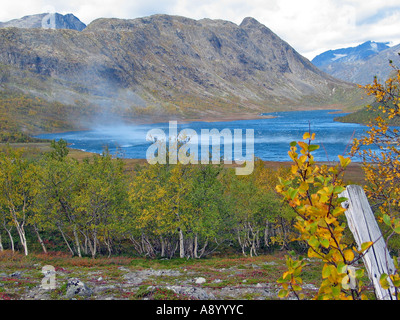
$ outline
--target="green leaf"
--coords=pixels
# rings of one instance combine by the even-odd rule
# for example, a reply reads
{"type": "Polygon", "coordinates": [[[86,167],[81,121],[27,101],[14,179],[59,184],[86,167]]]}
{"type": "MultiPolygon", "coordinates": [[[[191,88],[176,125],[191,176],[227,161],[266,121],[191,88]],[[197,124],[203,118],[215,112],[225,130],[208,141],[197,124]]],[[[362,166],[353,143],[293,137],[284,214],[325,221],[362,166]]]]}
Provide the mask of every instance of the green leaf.
{"type": "Polygon", "coordinates": [[[388,280],[387,281],[388,275],[384,273],[382,275],[381,273],[380,280],[379,280],[381,287],[382,285],[382,288],[386,290],[389,289],[390,286],[388,280]]]}
{"type": "Polygon", "coordinates": [[[397,287],[399,287],[400,285],[400,279],[393,280],[392,278],[393,285],[397,287]]]}
{"type": "Polygon", "coordinates": [[[339,274],[343,274],[346,273],[347,269],[347,265],[342,261],[341,261],[338,263],[337,270],[339,274]]]}
{"type": "Polygon", "coordinates": [[[359,279],[363,277],[364,273],[364,269],[359,269],[355,271],[356,278],[357,278],[359,279]]]}
{"type": "Polygon", "coordinates": [[[338,296],[340,295],[341,290],[340,286],[336,286],[332,287],[332,294],[337,297],[338,296]]]}
{"type": "Polygon", "coordinates": [[[338,203],[341,203],[348,200],[346,197],[339,197],[337,200],[338,203]]]}
{"type": "Polygon", "coordinates": [[[383,220],[386,225],[391,226],[391,219],[389,215],[385,214],[383,216],[383,220]]]}
{"type": "Polygon", "coordinates": [[[295,147],[297,144],[297,142],[296,141],[292,141],[290,144],[291,147],[295,147]]]}
{"type": "Polygon", "coordinates": [[[283,276],[282,276],[277,280],[277,284],[278,283],[282,284],[288,282],[288,280],[283,278],[283,276]]]}
{"type": "Polygon", "coordinates": [[[297,189],[289,188],[288,193],[291,199],[293,200],[296,196],[299,190],[297,189]]]}
{"type": "Polygon", "coordinates": [[[361,244],[361,252],[363,252],[370,248],[373,244],[373,242],[371,241],[367,242],[365,242],[361,244]]]}
{"type": "Polygon", "coordinates": [[[308,244],[312,247],[318,247],[320,243],[318,239],[317,238],[313,236],[314,237],[312,237],[308,240],[308,244]]]}
{"type": "Polygon", "coordinates": [[[292,289],[295,291],[300,291],[303,289],[298,285],[292,285],[292,289]]]}
{"type": "Polygon", "coordinates": [[[342,186],[335,186],[333,192],[336,194],[338,194],[344,191],[346,189],[342,186]]]}
{"type": "Polygon", "coordinates": [[[289,255],[293,257],[297,256],[296,255],[296,252],[293,250],[292,250],[288,252],[289,255]]]}
{"type": "Polygon", "coordinates": [[[319,149],[320,146],[318,145],[309,145],[308,150],[311,152],[319,149]]]}
{"type": "Polygon", "coordinates": [[[283,290],[283,289],[279,291],[278,296],[280,298],[284,298],[289,294],[288,290],[283,290]]]}
{"type": "Polygon", "coordinates": [[[321,245],[325,248],[328,248],[329,246],[329,240],[325,238],[324,238],[320,240],[321,245]]]}

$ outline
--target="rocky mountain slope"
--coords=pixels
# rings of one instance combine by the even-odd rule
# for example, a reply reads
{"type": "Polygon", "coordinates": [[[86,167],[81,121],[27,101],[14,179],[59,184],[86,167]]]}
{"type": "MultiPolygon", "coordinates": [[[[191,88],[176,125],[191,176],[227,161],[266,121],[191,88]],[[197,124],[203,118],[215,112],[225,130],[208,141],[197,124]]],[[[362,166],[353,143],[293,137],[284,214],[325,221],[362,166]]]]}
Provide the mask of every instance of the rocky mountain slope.
{"type": "Polygon", "coordinates": [[[27,94],[66,105],[80,106],[81,110],[89,110],[87,116],[92,116],[93,107],[109,114],[117,113],[132,118],[151,117],[168,118],[216,117],[234,113],[257,113],[280,109],[304,108],[359,100],[354,93],[355,86],[332,77],[321,71],[265,26],[252,18],[245,18],[239,26],[229,21],[205,19],[195,20],[177,16],[156,15],[130,20],[114,19],[97,19],[81,31],[64,29],[24,28],[0,28],[0,77],[2,90],[19,90],[27,94]]]}
{"type": "Polygon", "coordinates": [[[43,13],[41,14],[31,15],[25,16],[19,19],[14,19],[7,22],[0,22],[0,28],[14,27],[21,28],[43,28],[66,29],[70,29],[74,30],[81,31],[87,26],[80,21],[77,17],[72,14],[68,14],[64,15],[57,13],[43,13]]]}
{"type": "Polygon", "coordinates": [[[400,51],[400,44],[391,48],[387,44],[377,42],[367,41],[360,46],[327,51],[319,55],[312,60],[312,63],[325,72],[339,79],[363,85],[371,83],[376,75],[379,79],[386,80],[392,70],[389,64],[389,59],[398,64],[400,61],[398,55],[400,51]]]}

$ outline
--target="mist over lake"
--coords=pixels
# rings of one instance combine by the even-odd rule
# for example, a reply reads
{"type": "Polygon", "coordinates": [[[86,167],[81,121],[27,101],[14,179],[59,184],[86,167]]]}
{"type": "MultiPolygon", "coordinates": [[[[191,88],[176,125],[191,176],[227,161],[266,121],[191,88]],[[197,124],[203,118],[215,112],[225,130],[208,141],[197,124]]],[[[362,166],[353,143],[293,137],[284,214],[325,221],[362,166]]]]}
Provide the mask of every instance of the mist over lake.
{"type": "MultiPolygon", "coordinates": [[[[254,129],[254,152],[256,157],[268,161],[289,161],[288,151],[290,142],[301,140],[304,132],[309,131],[316,133],[315,143],[320,145],[320,149],[314,152],[315,160],[320,161],[336,161],[339,154],[343,155],[349,151],[353,137],[360,137],[369,128],[359,124],[335,122],[334,118],[338,116],[333,110],[314,110],[309,111],[273,112],[264,115],[271,115],[275,118],[270,118],[250,120],[241,120],[225,122],[194,122],[178,124],[178,133],[183,129],[192,129],[196,131],[200,141],[201,129],[216,129],[220,131],[224,129],[230,129],[233,137],[234,129],[242,129],[243,143],[243,155],[245,155],[246,129],[254,129]]],[[[145,159],[147,150],[152,143],[146,140],[146,133],[152,129],[162,129],[168,137],[169,127],[169,122],[153,124],[105,126],[99,125],[92,130],[39,135],[36,137],[55,140],[65,139],[72,148],[100,154],[107,145],[112,154],[117,154],[124,158],[145,159]]],[[[352,161],[361,161],[357,157],[352,161]]],[[[220,155],[223,156],[223,148],[220,155]]]]}

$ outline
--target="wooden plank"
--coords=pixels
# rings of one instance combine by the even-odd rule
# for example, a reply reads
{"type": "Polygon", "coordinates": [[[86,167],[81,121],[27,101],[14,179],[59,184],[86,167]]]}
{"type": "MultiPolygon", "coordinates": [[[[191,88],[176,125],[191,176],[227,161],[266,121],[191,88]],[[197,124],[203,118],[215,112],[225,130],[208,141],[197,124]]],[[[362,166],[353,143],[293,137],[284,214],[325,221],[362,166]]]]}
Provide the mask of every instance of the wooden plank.
{"type": "Polygon", "coordinates": [[[382,300],[396,300],[395,289],[392,285],[388,290],[384,290],[380,285],[379,280],[382,273],[393,274],[395,271],[394,263],[389,253],[384,239],[368,202],[368,200],[362,187],[357,185],[350,185],[338,196],[345,197],[349,200],[342,203],[342,206],[347,209],[345,213],[349,226],[360,251],[362,243],[371,241],[375,242],[363,257],[363,260],[370,279],[374,286],[377,299],[382,300]]]}

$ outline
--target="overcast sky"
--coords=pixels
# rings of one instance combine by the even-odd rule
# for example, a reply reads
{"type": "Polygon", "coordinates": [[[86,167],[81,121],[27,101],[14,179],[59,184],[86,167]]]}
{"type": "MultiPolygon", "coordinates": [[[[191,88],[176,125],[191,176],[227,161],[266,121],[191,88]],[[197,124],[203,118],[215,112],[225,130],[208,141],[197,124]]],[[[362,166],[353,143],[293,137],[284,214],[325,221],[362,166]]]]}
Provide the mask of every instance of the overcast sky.
{"type": "Polygon", "coordinates": [[[390,42],[389,45],[395,45],[400,43],[400,0],[267,0],[204,0],[200,1],[188,0],[55,0],[25,0],[7,1],[3,0],[0,4],[0,21],[4,22],[13,19],[32,14],[55,11],[63,14],[72,13],[86,24],[99,17],[109,17],[129,19],[156,14],[168,14],[184,16],[195,19],[207,18],[228,20],[238,24],[246,17],[251,16],[269,28],[303,55],[311,60],[318,54],[330,49],[334,49],[358,45],[368,40],[383,42],[390,42]]]}

